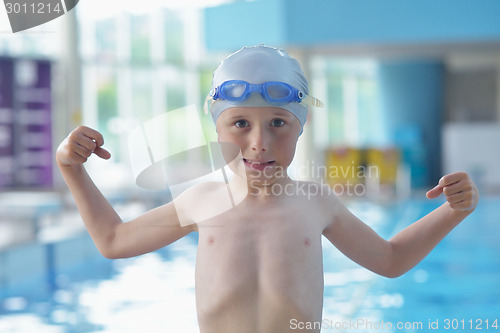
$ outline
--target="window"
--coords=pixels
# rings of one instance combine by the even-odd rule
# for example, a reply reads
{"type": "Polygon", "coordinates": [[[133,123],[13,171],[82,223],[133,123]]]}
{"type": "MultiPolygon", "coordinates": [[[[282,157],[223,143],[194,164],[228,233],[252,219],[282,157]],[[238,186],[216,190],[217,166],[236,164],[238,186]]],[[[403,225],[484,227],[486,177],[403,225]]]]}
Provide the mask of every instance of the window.
{"type": "MultiPolygon", "coordinates": [[[[133,180],[130,169],[127,136],[133,129],[156,116],[193,104],[197,107],[201,115],[202,104],[211,84],[211,75],[219,61],[205,60],[201,39],[200,18],[202,13],[197,9],[173,10],[151,6],[150,12],[130,13],[122,11],[103,17],[95,17],[83,14],[79,15],[80,45],[82,57],[83,121],[86,125],[95,127],[105,136],[105,144],[112,152],[113,167],[107,162],[105,169],[114,171],[106,175],[107,184],[113,183],[109,177],[116,177],[116,183],[122,181],[131,184],[133,180]]],[[[186,128],[169,126],[171,132],[165,143],[167,149],[176,150],[183,144],[181,139],[186,132],[186,128]]],[[[89,169],[95,168],[101,162],[94,159],[89,164],[89,169]]],[[[202,122],[208,127],[207,117],[202,117],[202,122]]]]}
{"type": "Polygon", "coordinates": [[[312,74],[311,91],[319,98],[325,102],[326,110],[314,110],[316,114],[312,114],[316,145],[325,148],[332,145],[347,146],[361,146],[369,144],[376,144],[384,141],[384,134],[381,130],[381,118],[377,91],[376,62],[369,60],[349,60],[323,56],[312,58],[311,65],[312,74]]]}

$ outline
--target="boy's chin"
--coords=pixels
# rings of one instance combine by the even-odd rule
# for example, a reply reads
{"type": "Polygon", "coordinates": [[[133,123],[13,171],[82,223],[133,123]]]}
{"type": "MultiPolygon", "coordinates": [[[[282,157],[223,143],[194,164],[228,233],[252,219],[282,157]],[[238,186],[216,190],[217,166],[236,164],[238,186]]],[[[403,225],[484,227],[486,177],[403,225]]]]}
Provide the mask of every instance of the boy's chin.
{"type": "Polygon", "coordinates": [[[280,174],[280,175],[267,176],[259,175],[252,175],[251,173],[247,173],[247,176],[246,176],[248,184],[252,186],[261,187],[270,186],[274,184],[279,183],[286,180],[288,178],[287,177],[280,174]]]}
{"type": "Polygon", "coordinates": [[[232,172],[239,178],[246,181],[250,186],[260,187],[263,186],[269,186],[282,181],[286,181],[288,179],[288,175],[285,168],[276,166],[265,170],[251,170],[245,167],[242,162],[229,165],[232,172]]]}

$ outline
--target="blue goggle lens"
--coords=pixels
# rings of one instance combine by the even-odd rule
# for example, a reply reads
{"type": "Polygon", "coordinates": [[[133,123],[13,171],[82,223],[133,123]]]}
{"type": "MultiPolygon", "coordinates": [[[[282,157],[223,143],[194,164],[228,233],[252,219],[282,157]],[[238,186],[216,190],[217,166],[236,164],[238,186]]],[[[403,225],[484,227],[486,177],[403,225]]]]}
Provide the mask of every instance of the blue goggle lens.
{"type": "Polygon", "coordinates": [[[282,100],[291,101],[298,101],[296,97],[293,96],[295,91],[296,90],[292,87],[284,84],[275,84],[269,83],[265,88],[266,93],[269,98],[273,100],[282,101],[282,100]]]}
{"type": "Polygon", "coordinates": [[[260,84],[251,84],[245,81],[239,80],[230,80],[224,82],[219,86],[211,89],[204,103],[204,111],[207,115],[212,102],[213,103],[219,99],[237,103],[243,102],[247,100],[253,92],[257,92],[261,94],[262,98],[270,104],[278,106],[284,105],[292,102],[296,102],[307,108],[313,106],[323,108],[323,102],[305,93],[286,83],[278,81],[270,81],[260,84]]]}
{"type": "Polygon", "coordinates": [[[220,99],[229,101],[240,102],[247,100],[252,92],[259,92],[267,102],[277,104],[286,104],[292,102],[301,102],[305,95],[305,94],[293,87],[283,82],[273,81],[266,82],[262,84],[251,84],[245,81],[235,80],[231,80],[223,83],[212,93],[213,100],[220,99]]]}
{"type": "Polygon", "coordinates": [[[246,94],[247,89],[247,85],[243,83],[234,81],[227,81],[222,84],[219,89],[219,98],[230,100],[234,100],[237,101],[243,98],[246,94]]]}

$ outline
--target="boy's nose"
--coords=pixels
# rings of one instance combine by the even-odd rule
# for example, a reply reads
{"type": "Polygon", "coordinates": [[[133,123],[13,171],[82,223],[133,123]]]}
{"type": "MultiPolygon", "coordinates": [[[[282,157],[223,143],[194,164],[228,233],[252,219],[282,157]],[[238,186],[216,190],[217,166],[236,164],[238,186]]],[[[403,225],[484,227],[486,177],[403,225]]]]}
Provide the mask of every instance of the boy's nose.
{"type": "Polygon", "coordinates": [[[250,139],[251,149],[254,151],[267,151],[269,142],[269,136],[267,132],[262,127],[258,126],[255,126],[250,135],[250,139]]]}

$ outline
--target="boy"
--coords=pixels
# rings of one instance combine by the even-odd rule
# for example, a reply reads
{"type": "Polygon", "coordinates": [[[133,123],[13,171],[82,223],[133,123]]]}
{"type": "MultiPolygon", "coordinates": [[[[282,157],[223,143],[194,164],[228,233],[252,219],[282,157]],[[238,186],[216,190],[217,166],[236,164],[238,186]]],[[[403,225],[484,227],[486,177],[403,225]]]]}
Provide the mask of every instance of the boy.
{"type": "MultiPolygon", "coordinates": [[[[57,150],[56,159],[63,176],[74,197],[83,220],[99,251],[107,258],[119,258],[135,256],[161,248],[194,231],[200,232],[196,268],[196,300],[200,332],[212,333],[234,332],[269,333],[296,331],[291,322],[321,322],[323,291],[323,276],[321,239],[322,235],[347,256],[359,264],[383,276],[396,277],[408,271],[424,258],[450,231],[475,209],[478,201],[477,189],[466,173],[456,173],[444,176],[426,196],[433,199],[444,192],[447,202],[388,241],[381,238],[370,228],[350,213],[332,192],[316,183],[292,181],[285,173],[294,156],[296,143],[306,119],[308,107],[316,101],[308,95],[307,83],[298,62],[280,50],[260,45],[240,50],[228,57],[214,73],[210,112],[216,124],[219,141],[239,146],[241,157],[233,162],[245,168],[233,167],[235,174],[230,183],[233,193],[244,194],[233,208],[199,223],[185,223],[181,225],[173,202],[150,211],[125,224],[95,186],[82,165],[92,153],[107,160],[111,154],[103,148],[103,137],[95,130],[82,126],[73,131],[57,150]]],[[[187,190],[195,197],[208,199],[217,185],[204,184],[187,190]]]]}

